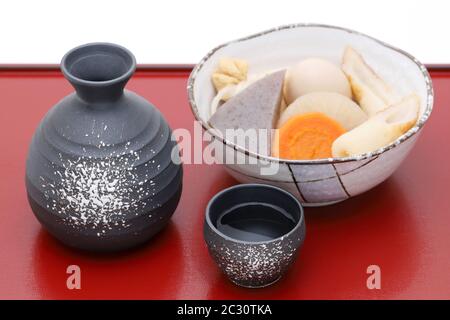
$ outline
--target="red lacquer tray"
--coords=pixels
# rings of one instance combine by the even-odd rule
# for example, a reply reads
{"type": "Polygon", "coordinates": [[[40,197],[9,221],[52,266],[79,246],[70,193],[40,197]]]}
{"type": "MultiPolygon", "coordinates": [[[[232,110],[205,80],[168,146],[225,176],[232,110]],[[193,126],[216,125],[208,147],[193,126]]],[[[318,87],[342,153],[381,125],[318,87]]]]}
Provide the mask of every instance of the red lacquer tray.
{"type": "MultiPolygon", "coordinates": [[[[56,67],[26,67],[2,66],[0,70],[0,269],[0,298],[89,299],[112,298],[167,299],[311,299],[450,298],[450,144],[450,69],[436,67],[431,70],[436,95],[434,111],[415,148],[399,170],[386,182],[367,193],[333,206],[306,209],[307,236],[303,249],[291,270],[280,282],[268,288],[255,290],[236,287],[225,279],[210,258],[203,240],[202,229],[205,206],[212,195],[224,188],[236,183],[219,165],[185,165],[184,188],[181,201],[168,227],[147,245],[136,250],[121,254],[101,256],[74,251],[61,245],[45,232],[34,217],[27,203],[24,181],[25,161],[28,144],[38,123],[51,106],[72,90],[56,67]],[[81,267],[81,290],[68,290],[66,286],[66,268],[73,264],[81,267]],[[373,263],[381,267],[381,290],[369,290],[366,285],[367,267],[373,263]]],[[[158,106],[173,128],[193,128],[193,117],[187,102],[186,83],[190,67],[141,66],[128,86],[158,106]]]]}

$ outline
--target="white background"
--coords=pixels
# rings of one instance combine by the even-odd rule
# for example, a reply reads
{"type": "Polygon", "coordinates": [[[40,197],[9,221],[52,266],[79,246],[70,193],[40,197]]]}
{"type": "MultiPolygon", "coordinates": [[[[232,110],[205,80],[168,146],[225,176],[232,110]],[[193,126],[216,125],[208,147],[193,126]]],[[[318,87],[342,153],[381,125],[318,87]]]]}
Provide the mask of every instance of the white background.
{"type": "Polygon", "coordinates": [[[58,63],[65,52],[79,44],[95,41],[107,41],[122,44],[134,52],[139,63],[195,63],[212,48],[221,43],[280,25],[301,22],[312,22],[336,25],[358,30],[410,52],[425,63],[450,63],[450,8],[446,0],[409,1],[389,0],[314,0],[302,1],[274,0],[270,1],[228,0],[182,0],[137,1],[133,0],[109,1],[92,0],[60,1],[38,0],[33,1],[13,0],[1,0],[0,5],[0,63],[58,63]]]}

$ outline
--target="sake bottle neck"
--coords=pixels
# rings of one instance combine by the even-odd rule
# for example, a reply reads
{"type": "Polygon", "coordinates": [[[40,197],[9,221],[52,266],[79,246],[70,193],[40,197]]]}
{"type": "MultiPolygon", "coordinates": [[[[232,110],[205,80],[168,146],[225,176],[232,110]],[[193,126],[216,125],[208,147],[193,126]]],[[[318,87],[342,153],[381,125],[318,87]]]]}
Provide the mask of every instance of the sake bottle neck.
{"type": "Polygon", "coordinates": [[[98,102],[113,101],[119,99],[123,94],[124,88],[126,84],[135,71],[136,65],[135,59],[131,52],[120,46],[108,43],[91,43],[76,48],[68,52],[63,58],[61,64],[61,69],[65,77],[72,85],[75,89],[77,94],[82,100],[93,103],[98,102]]]}

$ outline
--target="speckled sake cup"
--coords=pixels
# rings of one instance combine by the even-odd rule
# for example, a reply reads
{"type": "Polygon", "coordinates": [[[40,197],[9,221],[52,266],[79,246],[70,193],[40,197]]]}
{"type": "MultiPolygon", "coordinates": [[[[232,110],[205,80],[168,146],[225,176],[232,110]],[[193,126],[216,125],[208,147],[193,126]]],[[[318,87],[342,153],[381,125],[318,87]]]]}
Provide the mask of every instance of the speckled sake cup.
{"type": "Polygon", "coordinates": [[[219,267],[232,282],[239,286],[251,288],[259,288],[269,286],[280,279],[294,261],[298,251],[303,243],[306,233],[303,209],[299,201],[291,194],[277,187],[260,184],[241,184],[223,190],[214,196],[207,205],[204,227],[204,236],[207,246],[212,257],[219,267]],[[218,220],[223,213],[235,207],[246,203],[251,204],[264,204],[279,207],[292,217],[295,222],[294,227],[288,232],[279,237],[266,241],[244,241],[233,238],[221,232],[217,227],[218,220]]]}

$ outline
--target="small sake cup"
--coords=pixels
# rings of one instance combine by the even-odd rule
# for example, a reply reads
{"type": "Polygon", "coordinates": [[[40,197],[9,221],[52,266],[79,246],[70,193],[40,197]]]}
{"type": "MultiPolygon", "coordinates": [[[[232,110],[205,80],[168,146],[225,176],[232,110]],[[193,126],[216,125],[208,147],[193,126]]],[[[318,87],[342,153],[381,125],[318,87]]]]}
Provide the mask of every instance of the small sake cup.
{"type": "Polygon", "coordinates": [[[292,194],[277,187],[261,184],[241,184],[223,190],[214,196],[207,205],[204,227],[204,238],[211,256],[225,275],[235,284],[243,287],[258,288],[269,286],[279,280],[295,260],[297,253],[305,238],[305,220],[302,205],[292,194]],[[282,221],[291,221],[286,225],[280,229],[282,221]],[[261,230],[261,224],[265,224],[266,228],[261,230]],[[235,219],[230,223],[223,220],[235,219]],[[272,224],[276,230],[269,230],[272,224]],[[279,214],[274,215],[276,210],[279,214]]]}

